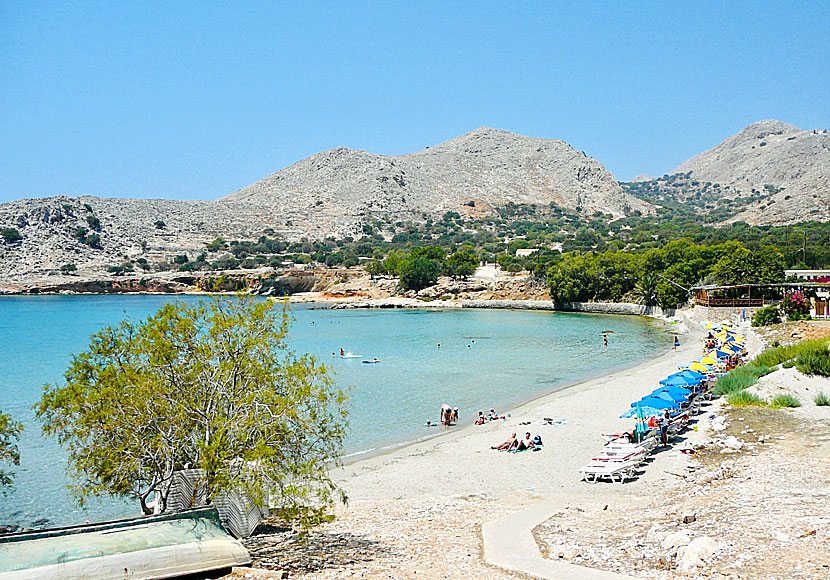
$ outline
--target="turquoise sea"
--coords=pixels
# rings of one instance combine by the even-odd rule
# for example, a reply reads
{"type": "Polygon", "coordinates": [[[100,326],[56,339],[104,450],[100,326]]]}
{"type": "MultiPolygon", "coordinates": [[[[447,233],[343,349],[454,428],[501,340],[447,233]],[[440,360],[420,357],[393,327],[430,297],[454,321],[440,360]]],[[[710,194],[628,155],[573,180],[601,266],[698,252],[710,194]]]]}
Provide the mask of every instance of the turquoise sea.
{"type": "MultiPolygon", "coordinates": [[[[478,410],[504,412],[522,402],[586,378],[643,361],[670,347],[670,338],[656,322],[637,317],[492,310],[333,310],[293,305],[289,342],[294,351],[311,353],[329,365],[339,385],[350,388],[350,424],[345,453],[351,457],[441,433],[442,428],[425,427],[427,421],[437,422],[441,403],[459,407],[461,424],[473,423],[478,410]],[[331,354],[342,348],[360,357],[346,360],[331,354]],[[602,331],[610,330],[608,347],[603,346],[602,331]],[[361,364],[361,359],[379,358],[380,364],[361,364]]],[[[50,525],[63,525],[136,515],[136,506],[109,498],[91,502],[84,510],[77,507],[67,491],[64,456],[56,441],[42,437],[31,408],[41,396],[42,384],[60,382],[73,353],[84,350],[92,333],[124,318],[143,319],[169,300],[196,301],[200,297],[140,296],[46,296],[0,298],[0,409],[27,425],[20,446],[22,456],[14,490],[0,500],[0,522],[28,526],[45,518],[50,525]]]]}

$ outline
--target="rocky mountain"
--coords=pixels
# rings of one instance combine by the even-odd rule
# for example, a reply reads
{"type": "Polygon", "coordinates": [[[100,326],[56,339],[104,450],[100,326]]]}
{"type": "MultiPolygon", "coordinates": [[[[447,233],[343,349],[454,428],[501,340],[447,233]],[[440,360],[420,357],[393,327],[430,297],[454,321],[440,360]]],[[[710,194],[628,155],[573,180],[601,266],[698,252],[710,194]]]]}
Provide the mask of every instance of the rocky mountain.
{"type": "Polygon", "coordinates": [[[513,203],[555,204],[571,210],[596,211],[621,216],[636,210],[647,213],[651,207],[642,200],[624,193],[616,179],[600,163],[562,141],[526,137],[485,127],[419,152],[394,156],[385,156],[344,148],[326,151],[302,160],[222,199],[220,203],[241,202],[272,208],[277,215],[289,215],[305,230],[348,231],[368,218],[390,217],[394,220],[418,218],[424,214],[435,216],[450,210],[477,216],[495,206],[513,203]]]}
{"type": "Polygon", "coordinates": [[[101,273],[106,267],[142,257],[154,263],[182,253],[199,253],[218,235],[230,239],[256,239],[268,228],[287,239],[362,236],[363,225],[375,219],[393,223],[439,216],[450,210],[477,217],[509,202],[559,206],[592,214],[596,211],[619,216],[636,211],[651,212],[650,204],[624,192],[614,177],[600,163],[562,141],[531,138],[485,127],[428,149],[407,155],[385,156],[343,148],[323,152],[300,161],[218,201],[193,201],[122,199],[91,197],[30,199],[0,204],[0,228],[14,228],[23,239],[11,243],[0,241],[0,280],[14,280],[55,275],[62,265],[73,264],[81,274],[101,273]]]}
{"type": "Polygon", "coordinates": [[[737,197],[752,198],[731,221],[742,220],[752,224],[785,224],[811,220],[830,221],[830,134],[825,130],[803,130],[789,124],[774,120],[765,120],[750,125],[713,148],[703,152],[678,166],[671,174],[687,174],[692,180],[722,185],[724,193],[731,190],[737,197]]]}

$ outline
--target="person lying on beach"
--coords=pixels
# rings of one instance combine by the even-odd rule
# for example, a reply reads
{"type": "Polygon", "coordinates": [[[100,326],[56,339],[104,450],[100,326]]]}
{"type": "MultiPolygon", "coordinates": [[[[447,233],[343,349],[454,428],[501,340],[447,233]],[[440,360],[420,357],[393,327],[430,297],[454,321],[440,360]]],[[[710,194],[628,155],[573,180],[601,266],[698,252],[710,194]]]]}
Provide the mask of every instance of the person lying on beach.
{"type": "Polygon", "coordinates": [[[516,437],[516,433],[513,433],[509,439],[503,443],[497,446],[492,446],[491,449],[502,451],[509,451],[518,444],[516,437]]]}

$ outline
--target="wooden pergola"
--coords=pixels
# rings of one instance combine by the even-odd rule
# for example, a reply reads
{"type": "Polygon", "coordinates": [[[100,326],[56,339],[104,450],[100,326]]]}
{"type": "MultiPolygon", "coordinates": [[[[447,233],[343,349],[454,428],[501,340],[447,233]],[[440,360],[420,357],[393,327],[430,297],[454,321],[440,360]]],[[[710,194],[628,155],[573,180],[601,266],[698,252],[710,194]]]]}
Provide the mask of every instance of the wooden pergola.
{"type": "Polygon", "coordinates": [[[806,289],[819,290],[830,290],[830,284],[806,283],[750,284],[720,286],[716,285],[698,286],[692,288],[696,304],[707,307],[760,307],[777,301],[777,294],[790,289],[802,290],[806,289]],[[776,296],[772,299],[771,294],[776,296]]]}

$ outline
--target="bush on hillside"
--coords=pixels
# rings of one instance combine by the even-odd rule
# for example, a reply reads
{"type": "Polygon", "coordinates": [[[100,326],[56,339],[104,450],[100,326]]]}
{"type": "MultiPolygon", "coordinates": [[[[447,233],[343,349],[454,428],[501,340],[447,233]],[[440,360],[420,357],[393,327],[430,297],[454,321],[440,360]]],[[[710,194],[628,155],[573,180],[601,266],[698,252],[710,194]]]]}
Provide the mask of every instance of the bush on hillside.
{"type": "Polygon", "coordinates": [[[10,227],[0,229],[0,235],[3,239],[5,243],[10,244],[15,243],[21,240],[22,236],[16,228],[10,227]]]}

